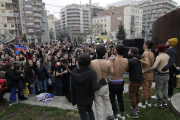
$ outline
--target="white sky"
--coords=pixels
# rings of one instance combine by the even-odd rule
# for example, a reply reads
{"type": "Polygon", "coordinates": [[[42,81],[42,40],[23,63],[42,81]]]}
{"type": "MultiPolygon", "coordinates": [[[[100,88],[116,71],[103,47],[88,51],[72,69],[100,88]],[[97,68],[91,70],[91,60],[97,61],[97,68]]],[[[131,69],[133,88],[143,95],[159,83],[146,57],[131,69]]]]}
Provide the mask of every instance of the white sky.
{"type": "MultiPolygon", "coordinates": [[[[46,10],[50,11],[47,13],[50,14],[54,14],[56,18],[57,17],[59,20],[60,16],[59,18],[59,13],[56,12],[60,12],[60,9],[62,8],[58,7],[54,7],[57,6],[65,6],[73,3],[80,4],[81,1],[81,4],[89,3],[89,0],[41,0],[47,4],[51,4],[50,5],[46,5],[46,10]],[[49,6],[51,5],[56,5],[54,6],[49,6]]],[[[107,4],[109,4],[120,1],[122,0],[91,0],[91,3],[99,3],[100,6],[105,7],[106,7],[107,4]]],[[[178,3],[179,6],[180,4],[180,0],[173,0],[178,3]]]]}

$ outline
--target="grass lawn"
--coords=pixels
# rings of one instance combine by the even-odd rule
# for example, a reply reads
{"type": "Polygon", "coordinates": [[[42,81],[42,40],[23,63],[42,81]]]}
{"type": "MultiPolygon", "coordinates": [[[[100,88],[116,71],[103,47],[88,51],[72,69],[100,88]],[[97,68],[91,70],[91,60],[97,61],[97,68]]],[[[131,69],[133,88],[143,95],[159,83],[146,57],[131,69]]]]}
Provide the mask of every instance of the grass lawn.
{"type": "MultiPolygon", "coordinates": [[[[169,107],[169,101],[168,103],[168,108],[166,108],[160,109],[153,106],[150,109],[147,105],[146,108],[147,109],[140,108],[140,112],[138,114],[139,116],[139,120],[180,120],[180,118],[179,118],[172,113],[169,107]]],[[[128,119],[127,114],[130,114],[132,110],[131,109],[129,95],[127,92],[125,95],[124,93],[124,100],[125,108],[125,112],[126,120],[131,120],[131,118],[129,118],[128,119]]],[[[156,104],[157,102],[157,100],[153,99],[152,100],[152,105],[156,104]]],[[[180,89],[175,89],[174,91],[174,95],[176,92],[180,93],[180,89]]],[[[154,96],[156,92],[155,89],[152,89],[152,93],[154,96]]],[[[140,90],[140,97],[142,94],[142,90],[140,90]]],[[[118,112],[119,113],[120,113],[119,109],[118,112]]]]}

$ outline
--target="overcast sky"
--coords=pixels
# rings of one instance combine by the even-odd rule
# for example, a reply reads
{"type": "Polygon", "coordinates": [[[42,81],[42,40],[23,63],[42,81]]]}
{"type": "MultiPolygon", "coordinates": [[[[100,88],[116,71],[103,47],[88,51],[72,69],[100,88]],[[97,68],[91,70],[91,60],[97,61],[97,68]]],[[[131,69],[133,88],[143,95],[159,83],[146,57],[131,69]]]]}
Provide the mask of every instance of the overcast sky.
{"type": "MultiPolygon", "coordinates": [[[[41,0],[47,4],[51,4],[50,5],[46,5],[46,10],[48,10],[48,14],[54,14],[56,18],[57,16],[58,20],[60,18],[59,15],[60,17],[59,13],[56,12],[60,12],[60,10],[61,8],[57,6],[65,6],[73,3],[80,4],[81,1],[82,4],[89,3],[89,0],[41,0]],[[49,6],[51,5],[56,5],[54,6],[49,6]]],[[[91,0],[92,3],[99,3],[100,6],[105,7],[106,7],[107,4],[109,4],[120,1],[122,0],[91,0]]],[[[173,0],[178,3],[179,6],[180,4],[180,0],[173,0]]]]}

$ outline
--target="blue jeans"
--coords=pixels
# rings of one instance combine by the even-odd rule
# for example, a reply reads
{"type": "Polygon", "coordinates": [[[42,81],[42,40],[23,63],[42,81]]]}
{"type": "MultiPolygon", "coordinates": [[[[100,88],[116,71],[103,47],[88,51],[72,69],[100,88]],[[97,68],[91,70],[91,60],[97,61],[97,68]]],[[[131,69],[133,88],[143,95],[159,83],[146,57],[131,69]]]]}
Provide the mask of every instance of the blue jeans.
{"type": "Polygon", "coordinates": [[[56,95],[58,96],[62,96],[63,91],[62,87],[63,85],[62,84],[62,80],[60,80],[56,81],[58,80],[55,81],[56,87],[56,95]]]}
{"type": "Polygon", "coordinates": [[[38,79],[34,79],[33,86],[33,88],[31,88],[31,94],[36,94],[36,80],[38,79]]]}
{"type": "Polygon", "coordinates": [[[44,79],[46,80],[41,80],[43,81],[39,80],[39,84],[41,92],[46,92],[47,94],[47,87],[48,79],[44,79]]]}
{"type": "Polygon", "coordinates": [[[10,100],[13,102],[17,101],[16,100],[16,86],[15,88],[11,88],[10,100]]]}

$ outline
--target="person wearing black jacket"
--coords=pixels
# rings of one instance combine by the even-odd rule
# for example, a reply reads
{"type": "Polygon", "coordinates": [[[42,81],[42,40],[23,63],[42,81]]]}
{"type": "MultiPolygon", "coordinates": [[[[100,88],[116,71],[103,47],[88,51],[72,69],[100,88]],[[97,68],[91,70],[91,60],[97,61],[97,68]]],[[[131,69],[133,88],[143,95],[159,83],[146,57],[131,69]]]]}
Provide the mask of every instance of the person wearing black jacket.
{"type": "MultiPolygon", "coordinates": [[[[23,101],[24,100],[26,100],[29,99],[24,96],[24,90],[26,87],[26,80],[24,75],[21,79],[20,78],[17,84],[18,94],[18,99],[19,99],[23,101]]],[[[23,72],[21,68],[21,65],[20,64],[16,64],[15,67],[16,74],[17,76],[21,74],[23,74],[23,72]]]]}
{"type": "Polygon", "coordinates": [[[128,53],[129,55],[129,63],[128,61],[129,67],[129,71],[128,69],[129,74],[129,78],[130,82],[129,87],[129,96],[131,103],[132,109],[132,113],[127,115],[128,117],[133,118],[139,118],[138,113],[137,115],[137,111],[139,111],[139,109],[138,105],[140,97],[139,94],[139,88],[141,87],[143,80],[141,64],[138,60],[135,59],[141,59],[141,54],[140,56],[138,48],[133,47],[131,48],[130,48],[128,53]]]}
{"type": "Polygon", "coordinates": [[[40,64],[40,61],[37,61],[36,65],[37,65],[36,69],[35,67],[34,70],[36,74],[37,76],[38,74],[38,79],[40,87],[41,93],[46,92],[47,94],[47,90],[48,78],[50,78],[50,75],[44,66],[40,64]]]}
{"type": "Polygon", "coordinates": [[[171,98],[172,97],[174,88],[174,83],[173,85],[174,81],[174,75],[176,71],[176,67],[173,65],[177,63],[176,62],[178,54],[177,50],[174,48],[177,44],[178,43],[178,39],[176,38],[172,38],[170,39],[166,42],[166,48],[168,48],[168,49],[165,53],[169,55],[170,56],[170,60],[168,64],[169,65],[167,65],[164,67],[162,69],[163,72],[168,70],[169,68],[170,77],[169,81],[168,85],[169,83],[168,90],[168,98],[169,102],[171,98]]]}
{"type": "Polygon", "coordinates": [[[14,72],[14,64],[10,62],[7,64],[7,70],[5,74],[6,80],[8,87],[8,89],[9,87],[11,91],[10,100],[14,103],[19,103],[19,101],[16,101],[16,89],[17,83],[23,76],[23,74],[19,74],[17,77],[15,70],[14,72]]]}
{"type": "Polygon", "coordinates": [[[89,66],[91,62],[89,54],[81,54],[78,61],[79,68],[75,68],[72,72],[71,77],[71,86],[72,104],[75,105],[76,103],[81,117],[81,120],[86,120],[86,113],[87,111],[90,119],[91,120],[95,120],[94,114],[92,108],[92,106],[94,98],[94,91],[98,90],[100,89],[102,85],[106,85],[107,84],[105,79],[103,78],[101,79],[99,83],[97,83],[97,76],[95,71],[88,67],[89,66]]]}

